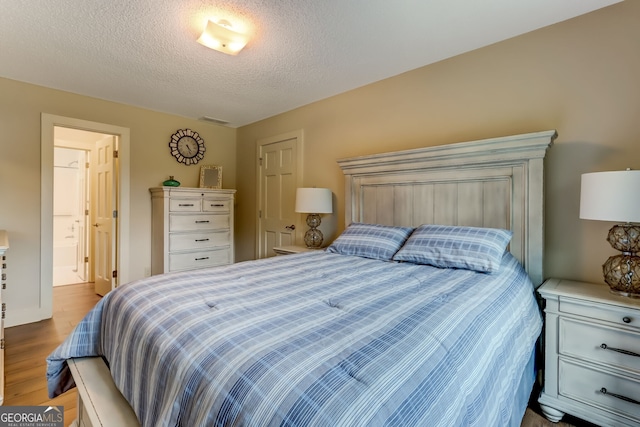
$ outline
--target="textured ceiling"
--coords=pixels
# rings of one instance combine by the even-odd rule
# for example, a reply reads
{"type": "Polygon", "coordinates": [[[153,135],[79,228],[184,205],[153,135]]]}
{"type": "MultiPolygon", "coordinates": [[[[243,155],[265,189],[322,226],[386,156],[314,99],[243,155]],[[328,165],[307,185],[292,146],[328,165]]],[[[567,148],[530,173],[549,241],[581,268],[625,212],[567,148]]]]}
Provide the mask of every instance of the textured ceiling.
{"type": "Polygon", "coordinates": [[[207,116],[227,121],[231,127],[242,126],[315,101],[570,18],[621,1],[616,0],[223,0],[214,2],[202,0],[0,0],[0,76],[21,81],[192,118],[207,116]],[[236,29],[245,28],[253,37],[239,56],[229,56],[206,48],[195,42],[209,18],[228,19],[236,29]]]}

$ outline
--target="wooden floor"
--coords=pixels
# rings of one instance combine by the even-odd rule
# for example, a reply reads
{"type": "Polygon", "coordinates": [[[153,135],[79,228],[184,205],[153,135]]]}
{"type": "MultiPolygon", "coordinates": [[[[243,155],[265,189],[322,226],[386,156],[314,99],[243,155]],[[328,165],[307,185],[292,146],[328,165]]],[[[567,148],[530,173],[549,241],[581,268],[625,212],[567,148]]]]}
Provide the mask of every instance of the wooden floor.
{"type": "Polygon", "coordinates": [[[53,318],[35,323],[7,328],[5,332],[5,376],[6,380],[4,405],[11,406],[40,405],[64,406],[64,418],[66,427],[76,418],[76,391],[73,389],[54,399],[48,399],[46,381],[46,356],[58,346],[84,316],[100,299],[94,292],[92,283],[53,287],[53,318]]]}

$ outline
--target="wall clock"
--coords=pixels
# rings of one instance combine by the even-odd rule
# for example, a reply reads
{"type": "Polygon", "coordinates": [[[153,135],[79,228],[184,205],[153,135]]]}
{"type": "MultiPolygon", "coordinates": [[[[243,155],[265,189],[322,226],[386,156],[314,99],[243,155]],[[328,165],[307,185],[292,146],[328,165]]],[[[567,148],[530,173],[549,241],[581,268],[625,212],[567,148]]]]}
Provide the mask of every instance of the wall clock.
{"type": "Polygon", "coordinates": [[[197,164],[204,156],[205,148],[204,141],[197,132],[189,129],[180,129],[172,135],[169,144],[171,154],[175,157],[177,161],[189,165],[197,164]]]}

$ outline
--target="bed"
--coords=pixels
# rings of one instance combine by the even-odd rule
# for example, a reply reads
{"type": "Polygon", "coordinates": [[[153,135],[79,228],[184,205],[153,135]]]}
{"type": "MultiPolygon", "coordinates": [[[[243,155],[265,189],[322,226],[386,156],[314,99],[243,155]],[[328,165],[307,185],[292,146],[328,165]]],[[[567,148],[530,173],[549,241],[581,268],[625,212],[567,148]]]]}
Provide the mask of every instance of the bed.
{"type": "Polygon", "coordinates": [[[270,258],[209,269],[155,276],[119,287],[100,301],[64,343],[48,357],[48,385],[52,397],[77,385],[79,398],[78,425],[262,426],[393,425],[519,426],[535,379],[534,356],[542,321],[533,290],[543,280],[543,158],[557,133],[550,131],[339,160],[345,176],[345,232],[326,250],[270,258]],[[441,252],[455,242],[466,244],[464,254],[441,252]],[[437,239],[435,252],[423,248],[437,239]],[[480,249],[469,256],[468,246],[480,249]],[[432,259],[447,260],[438,266],[432,259]]]}

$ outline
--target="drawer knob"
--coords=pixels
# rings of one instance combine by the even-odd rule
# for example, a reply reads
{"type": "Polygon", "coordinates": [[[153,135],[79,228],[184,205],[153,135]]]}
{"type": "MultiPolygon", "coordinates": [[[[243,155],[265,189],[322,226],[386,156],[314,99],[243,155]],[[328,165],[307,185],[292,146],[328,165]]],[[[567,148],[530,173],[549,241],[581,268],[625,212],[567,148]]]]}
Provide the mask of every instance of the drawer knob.
{"type": "Polygon", "coordinates": [[[201,257],[199,258],[195,258],[195,262],[196,261],[206,260],[210,258],[208,257],[201,257]]]}
{"type": "Polygon", "coordinates": [[[622,319],[624,323],[631,323],[631,318],[626,316],[624,317],[622,318],[624,319],[622,319]]]}
{"type": "Polygon", "coordinates": [[[184,203],[186,204],[179,204],[180,207],[191,207],[195,205],[193,204],[188,204],[184,203]]]}
{"type": "Polygon", "coordinates": [[[197,224],[204,223],[208,223],[211,221],[207,220],[196,220],[195,223],[197,224]]]}
{"type": "Polygon", "coordinates": [[[195,239],[196,242],[205,242],[210,240],[208,238],[204,238],[202,239],[195,239]]]}

